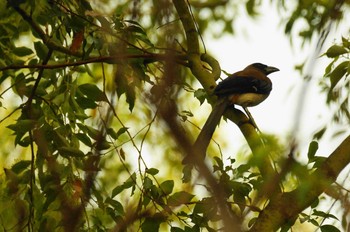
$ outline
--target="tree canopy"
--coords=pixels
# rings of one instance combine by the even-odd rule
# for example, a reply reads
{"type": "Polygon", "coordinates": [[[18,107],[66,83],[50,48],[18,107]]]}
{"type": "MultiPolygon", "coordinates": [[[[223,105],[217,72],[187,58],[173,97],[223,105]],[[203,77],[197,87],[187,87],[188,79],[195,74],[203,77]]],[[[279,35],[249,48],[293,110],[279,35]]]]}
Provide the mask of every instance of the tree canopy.
{"type": "Polygon", "coordinates": [[[318,58],[290,65],[300,72],[300,77],[307,81],[311,77],[305,66],[324,56],[328,61],[322,76],[314,77],[326,98],[325,104],[330,110],[329,121],[314,133],[306,154],[301,154],[306,160],[299,160],[297,154],[303,151],[295,141],[301,138],[282,138],[256,130],[242,110],[231,107],[224,115],[228,122],[236,125],[246,140],[246,159],[238,162],[235,154],[223,154],[220,146],[231,138],[220,137],[208,146],[198,148],[192,145],[204,124],[198,109],[208,104],[214,105],[217,100],[213,93],[217,81],[225,76],[218,61],[205,46],[208,34],[214,39],[223,34],[236,36],[236,20],[243,16],[254,19],[264,13],[259,0],[219,1],[149,0],[141,1],[77,0],[6,0],[0,2],[0,129],[2,133],[0,148],[0,231],[228,231],[288,231],[300,225],[306,232],[308,227],[325,231],[348,231],[350,206],[347,165],[350,161],[349,110],[350,36],[329,32],[339,25],[346,26],[346,15],[350,2],[342,0],[322,1],[268,1],[279,13],[286,37],[292,42],[297,38],[302,41],[301,49],[318,58]],[[318,141],[335,126],[342,129],[334,135],[345,134],[343,140],[331,154],[320,155],[318,141]],[[194,159],[195,165],[182,165],[184,156],[200,157],[203,152],[207,153],[205,161],[194,159]],[[316,52],[307,45],[317,40],[316,52]],[[331,46],[325,47],[325,40],[335,41],[331,46]],[[211,29],[219,24],[220,31],[211,29]]]}

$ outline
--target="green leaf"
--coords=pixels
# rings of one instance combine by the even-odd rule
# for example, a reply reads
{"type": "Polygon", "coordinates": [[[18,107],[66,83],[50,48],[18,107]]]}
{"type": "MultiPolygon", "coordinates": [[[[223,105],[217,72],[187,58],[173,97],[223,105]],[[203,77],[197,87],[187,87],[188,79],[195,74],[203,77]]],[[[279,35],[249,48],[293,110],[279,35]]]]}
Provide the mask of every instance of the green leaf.
{"type": "Polygon", "coordinates": [[[280,232],[289,232],[291,228],[291,224],[290,226],[287,222],[285,225],[283,225],[280,232]]]}
{"type": "MultiPolygon", "coordinates": [[[[24,147],[28,146],[29,145],[28,140],[25,141],[21,141],[22,137],[29,131],[35,128],[35,127],[37,123],[35,120],[24,119],[22,120],[18,120],[16,124],[12,124],[6,127],[14,131],[15,136],[16,134],[15,142],[16,146],[18,144],[24,147]]],[[[26,139],[25,137],[24,140],[26,139]]]]}
{"type": "Polygon", "coordinates": [[[63,127],[59,128],[57,128],[54,132],[54,140],[56,145],[60,147],[69,147],[70,145],[69,146],[69,141],[67,140],[65,136],[65,132],[63,127]]]}
{"type": "Polygon", "coordinates": [[[107,101],[107,97],[106,96],[96,85],[87,83],[85,84],[83,84],[78,87],[81,92],[90,99],[96,101],[107,101]]]}
{"type": "Polygon", "coordinates": [[[321,231],[324,232],[340,232],[340,230],[336,227],[332,225],[322,225],[320,228],[321,231]]]}
{"type": "Polygon", "coordinates": [[[107,134],[113,138],[115,141],[118,137],[117,134],[113,128],[108,128],[107,130],[107,134]]]}
{"type": "Polygon", "coordinates": [[[335,216],[331,214],[323,212],[324,211],[321,211],[314,209],[313,213],[312,214],[312,215],[321,217],[326,218],[330,218],[338,220],[339,219],[335,216]]]}
{"type": "Polygon", "coordinates": [[[22,120],[18,120],[16,124],[14,124],[7,126],[7,127],[15,132],[15,134],[23,132],[27,132],[35,127],[37,121],[28,119],[24,119],[22,120]]]}
{"type": "Polygon", "coordinates": [[[70,147],[62,147],[58,148],[59,153],[63,156],[65,157],[69,156],[78,157],[83,157],[85,154],[80,150],[76,148],[70,147]]]}
{"type": "Polygon", "coordinates": [[[242,174],[248,172],[251,167],[251,165],[249,164],[243,164],[239,166],[236,168],[236,169],[238,173],[242,174]]]}
{"type": "Polygon", "coordinates": [[[58,106],[60,106],[64,103],[66,99],[66,94],[64,93],[62,93],[57,95],[52,99],[52,103],[58,106]]]}
{"type": "Polygon", "coordinates": [[[121,148],[119,153],[121,158],[122,158],[123,161],[125,161],[125,151],[121,148]]]}
{"type": "Polygon", "coordinates": [[[160,223],[163,221],[158,220],[155,218],[146,218],[142,224],[141,227],[141,231],[146,232],[151,232],[149,231],[155,232],[159,231],[160,223]]]}
{"type": "Polygon", "coordinates": [[[328,157],[316,156],[313,158],[314,166],[313,164],[313,168],[317,168],[321,166],[327,158],[328,157]]]}
{"type": "Polygon", "coordinates": [[[83,130],[79,125],[79,123],[78,125],[82,130],[87,132],[90,137],[96,140],[99,140],[100,139],[101,133],[100,131],[92,127],[84,125],[84,129],[86,130],[83,130]]]}
{"type": "Polygon", "coordinates": [[[95,101],[95,100],[85,97],[76,97],[76,103],[83,109],[94,109],[98,106],[95,101]]]}
{"type": "Polygon", "coordinates": [[[133,173],[122,185],[115,187],[112,191],[112,198],[114,197],[124,190],[129,188],[135,186],[136,182],[136,173],[133,173]]]}
{"type": "Polygon", "coordinates": [[[127,188],[129,188],[135,185],[136,183],[136,173],[133,173],[126,181],[124,184],[127,188]]]}
{"type": "Polygon", "coordinates": [[[138,33],[146,35],[146,34],[142,28],[137,26],[131,25],[129,26],[128,26],[124,29],[127,31],[133,33],[138,33]]]}
{"type": "Polygon", "coordinates": [[[168,205],[171,206],[178,206],[184,204],[190,203],[191,199],[196,195],[193,195],[185,191],[179,191],[181,192],[177,192],[170,196],[168,200],[168,205]]]}
{"type": "Polygon", "coordinates": [[[113,199],[109,197],[107,197],[105,201],[105,203],[110,205],[112,206],[114,210],[115,216],[123,216],[125,214],[123,206],[120,202],[113,199]]]}
{"type": "Polygon", "coordinates": [[[313,138],[315,139],[319,139],[322,138],[322,137],[326,131],[327,128],[325,127],[323,128],[322,128],[314,134],[313,138]]]}
{"type": "Polygon", "coordinates": [[[215,155],[214,159],[216,162],[219,168],[219,170],[223,170],[224,165],[220,157],[216,156],[215,155]]]}
{"type": "Polygon", "coordinates": [[[119,185],[121,186],[116,186],[112,191],[111,197],[113,198],[114,197],[120,193],[124,190],[126,189],[124,185],[119,185]]]}
{"type": "Polygon", "coordinates": [[[42,60],[44,60],[46,57],[48,53],[48,49],[43,43],[39,42],[35,42],[34,45],[35,50],[38,57],[42,60]]]}
{"type": "Polygon", "coordinates": [[[350,48],[350,41],[346,38],[342,36],[342,44],[345,46],[343,47],[350,48]]]}
{"type": "Polygon", "coordinates": [[[183,176],[182,179],[183,183],[187,183],[190,182],[191,178],[192,178],[192,174],[193,166],[192,164],[187,164],[183,167],[182,174],[183,172],[183,176]]]}
{"type": "Polygon", "coordinates": [[[211,197],[206,197],[208,198],[204,198],[200,201],[196,203],[194,208],[192,213],[196,215],[203,214],[204,217],[212,221],[216,221],[220,219],[219,217],[217,205],[216,200],[211,197]]]}
{"type": "Polygon", "coordinates": [[[330,47],[326,52],[327,57],[332,58],[339,56],[343,54],[348,53],[348,50],[342,46],[338,45],[334,45],[330,47]]]}
{"type": "Polygon", "coordinates": [[[92,143],[90,139],[86,134],[82,133],[77,133],[76,136],[79,140],[80,141],[86,145],[90,147],[92,146],[92,143]]]}
{"type": "Polygon", "coordinates": [[[131,87],[127,88],[126,95],[126,100],[129,105],[129,109],[131,113],[133,109],[135,104],[136,97],[135,88],[129,88],[131,87]]]}
{"type": "Polygon", "coordinates": [[[104,139],[102,141],[98,141],[96,144],[96,149],[99,150],[105,150],[111,147],[111,144],[104,139]]]}
{"type": "Polygon", "coordinates": [[[26,83],[29,81],[23,73],[19,73],[15,78],[15,85],[13,86],[15,90],[22,99],[24,95],[25,96],[29,96],[31,92],[30,86],[29,88],[26,83]]]}
{"type": "Polygon", "coordinates": [[[332,90],[346,73],[349,65],[349,61],[345,61],[340,64],[330,73],[331,88],[332,90]]]}
{"type": "Polygon", "coordinates": [[[128,127],[123,127],[119,129],[116,134],[116,138],[112,137],[115,139],[118,139],[120,135],[124,134],[126,131],[127,133],[128,127]]]}
{"type": "Polygon", "coordinates": [[[312,161],[318,149],[318,143],[316,141],[312,141],[309,145],[307,156],[308,156],[309,162],[312,161]]]}
{"type": "Polygon", "coordinates": [[[146,190],[150,189],[153,185],[153,181],[148,177],[146,176],[144,180],[143,186],[146,190]]]}
{"type": "Polygon", "coordinates": [[[117,66],[117,70],[115,74],[115,78],[114,78],[116,85],[116,91],[119,98],[124,92],[126,96],[126,100],[129,105],[129,110],[132,111],[134,107],[136,96],[135,88],[138,84],[139,81],[135,78],[135,74],[134,71],[129,64],[125,63],[123,65],[119,65],[117,66]]]}
{"type": "Polygon", "coordinates": [[[318,198],[309,206],[312,208],[316,208],[319,204],[319,199],[318,198]]]}
{"type": "Polygon", "coordinates": [[[24,160],[20,161],[13,165],[11,168],[12,171],[18,174],[26,169],[30,166],[31,162],[30,160],[24,160]]]}
{"type": "Polygon", "coordinates": [[[246,9],[248,14],[253,17],[257,15],[257,11],[256,10],[257,2],[256,4],[255,0],[248,0],[246,4],[246,9]]]}
{"type": "Polygon", "coordinates": [[[153,175],[157,175],[155,174],[159,173],[159,170],[154,168],[149,168],[151,169],[146,169],[146,173],[153,175]]]}
{"type": "Polygon", "coordinates": [[[174,185],[174,181],[172,180],[168,180],[164,181],[164,182],[160,184],[160,188],[164,194],[164,195],[168,195],[173,191],[174,185]]]}
{"type": "Polygon", "coordinates": [[[205,90],[203,89],[199,89],[194,92],[194,97],[198,99],[200,102],[200,104],[203,104],[207,97],[207,94],[205,90]]]}
{"type": "Polygon", "coordinates": [[[18,56],[22,57],[27,56],[33,54],[33,52],[30,48],[24,47],[15,47],[17,48],[13,49],[13,53],[18,56]]]}
{"type": "Polygon", "coordinates": [[[184,232],[184,230],[178,227],[171,227],[171,228],[170,232],[184,232]]]}

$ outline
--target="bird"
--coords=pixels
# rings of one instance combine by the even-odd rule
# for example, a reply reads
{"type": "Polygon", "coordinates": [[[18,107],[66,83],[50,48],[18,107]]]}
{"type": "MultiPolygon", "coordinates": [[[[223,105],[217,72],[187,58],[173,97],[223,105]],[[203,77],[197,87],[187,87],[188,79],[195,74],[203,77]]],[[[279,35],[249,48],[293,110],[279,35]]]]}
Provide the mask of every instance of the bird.
{"type": "MultiPolygon", "coordinates": [[[[254,120],[246,107],[252,107],[257,105],[264,101],[269,95],[272,89],[272,83],[268,76],[270,74],[274,72],[280,71],[278,68],[260,63],[252,63],[242,70],[234,73],[230,75],[219,83],[215,88],[213,93],[217,96],[217,101],[212,111],[204,125],[193,146],[197,152],[204,158],[205,156],[206,149],[214,132],[216,127],[220,121],[221,117],[229,106],[239,105],[244,109],[253,125],[258,129],[254,120]]],[[[181,163],[186,164],[193,163],[194,157],[186,156],[181,163]]]]}

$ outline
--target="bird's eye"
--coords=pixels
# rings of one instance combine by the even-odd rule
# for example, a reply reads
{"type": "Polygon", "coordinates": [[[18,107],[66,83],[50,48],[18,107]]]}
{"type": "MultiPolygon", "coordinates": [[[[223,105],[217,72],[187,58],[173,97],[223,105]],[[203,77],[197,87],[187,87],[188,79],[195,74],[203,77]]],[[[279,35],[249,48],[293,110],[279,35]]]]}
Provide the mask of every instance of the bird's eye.
{"type": "Polygon", "coordinates": [[[268,66],[261,63],[254,63],[253,66],[258,69],[261,70],[263,70],[268,66]]]}

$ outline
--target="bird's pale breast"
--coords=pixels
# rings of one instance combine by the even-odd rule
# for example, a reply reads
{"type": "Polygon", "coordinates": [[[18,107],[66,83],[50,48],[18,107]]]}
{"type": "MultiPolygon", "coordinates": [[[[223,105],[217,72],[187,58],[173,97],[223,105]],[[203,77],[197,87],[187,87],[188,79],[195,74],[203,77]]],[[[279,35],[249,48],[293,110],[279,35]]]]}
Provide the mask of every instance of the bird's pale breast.
{"type": "Polygon", "coordinates": [[[229,99],[232,104],[236,104],[245,107],[250,107],[255,106],[259,104],[263,101],[268,97],[268,94],[247,93],[246,93],[242,94],[234,94],[229,96],[229,99]]]}

